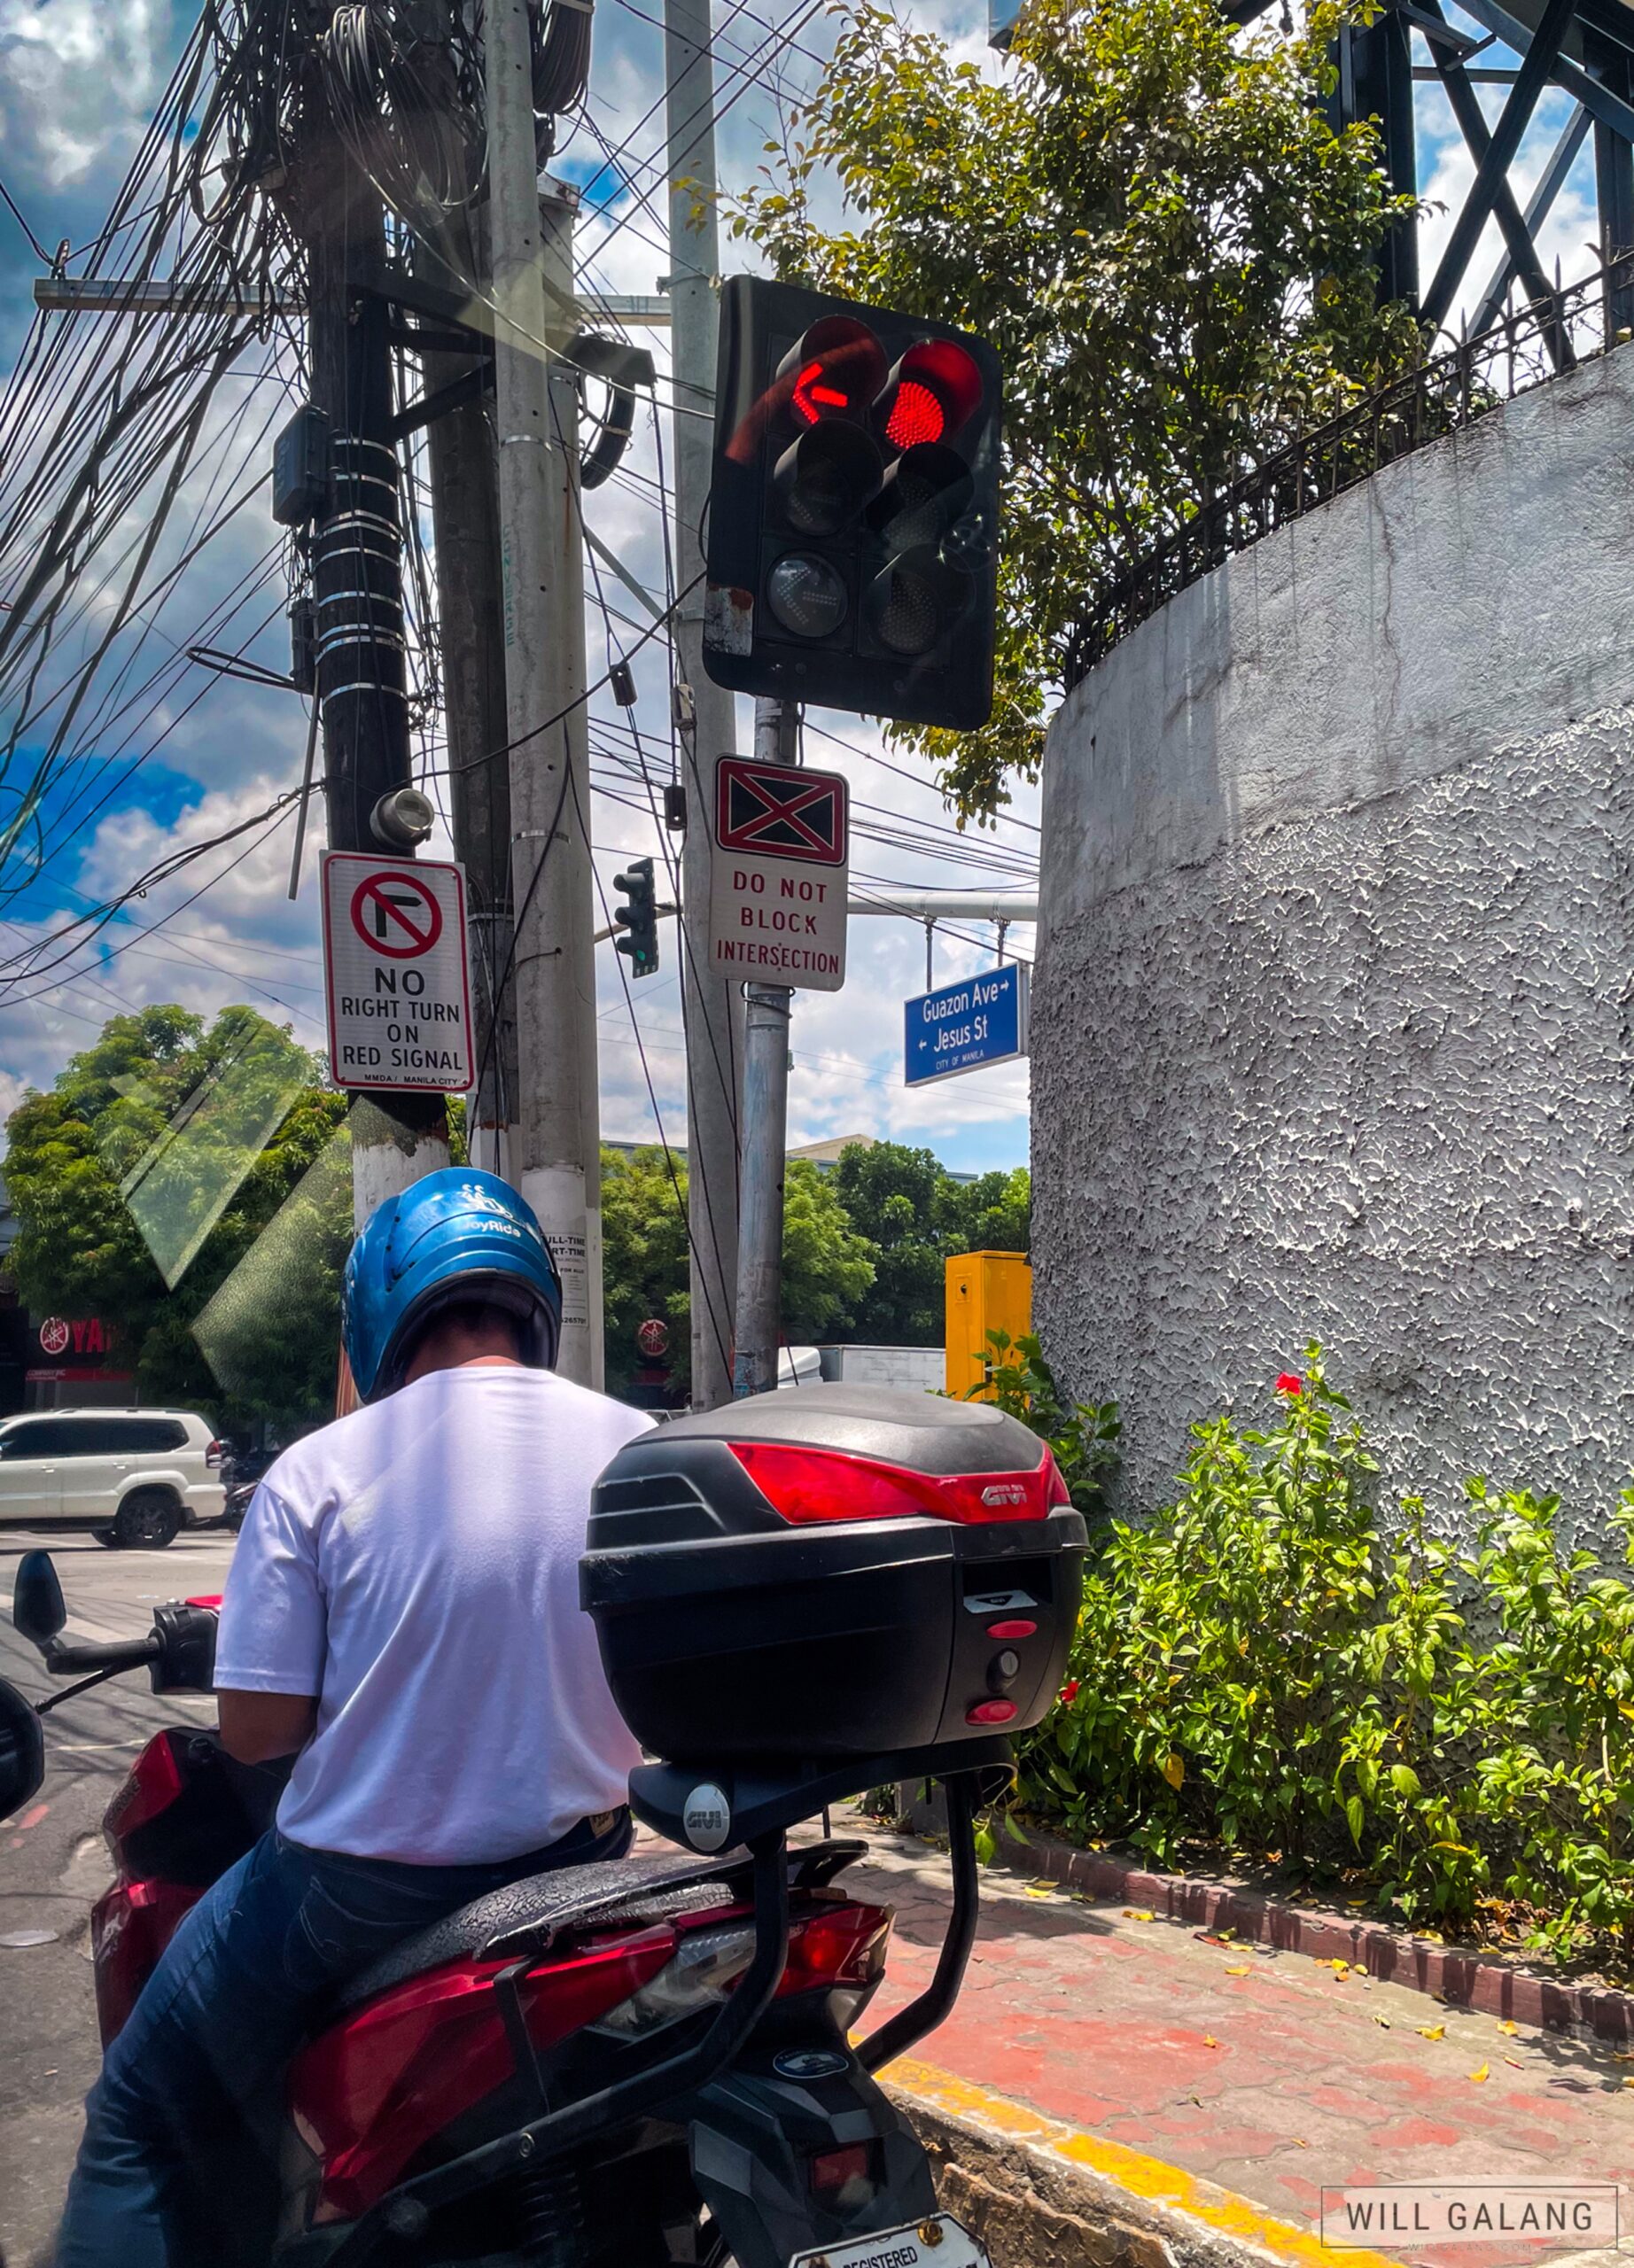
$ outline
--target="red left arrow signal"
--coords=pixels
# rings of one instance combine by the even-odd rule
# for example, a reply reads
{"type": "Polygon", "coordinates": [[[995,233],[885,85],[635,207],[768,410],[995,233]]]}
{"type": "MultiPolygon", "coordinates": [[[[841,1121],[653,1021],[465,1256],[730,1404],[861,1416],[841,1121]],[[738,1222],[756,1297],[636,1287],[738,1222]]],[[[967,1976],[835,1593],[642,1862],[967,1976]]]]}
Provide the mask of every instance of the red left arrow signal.
{"type": "Polygon", "coordinates": [[[802,369],[796,380],[792,394],[793,408],[809,426],[818,424],[823,410],[831,408],[846,409],[849,406],[849,394],[822,382],[826,367],[821,361],[813,361],[802,369]]]}

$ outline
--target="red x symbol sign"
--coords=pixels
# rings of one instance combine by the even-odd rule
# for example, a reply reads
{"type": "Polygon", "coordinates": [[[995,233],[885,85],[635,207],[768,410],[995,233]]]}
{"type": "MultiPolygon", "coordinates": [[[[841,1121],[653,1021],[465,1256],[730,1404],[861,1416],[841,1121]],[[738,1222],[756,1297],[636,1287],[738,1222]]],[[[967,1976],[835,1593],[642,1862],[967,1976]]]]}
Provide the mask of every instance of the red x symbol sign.
{"type": "Polygon", "coordinates": [[[720,849],[758,853],[799,862],[838,866],[847,857],[847,784],[844,775],[765,764],[748,758],[722,757],[717,770],[717,841],[720,849]]]}

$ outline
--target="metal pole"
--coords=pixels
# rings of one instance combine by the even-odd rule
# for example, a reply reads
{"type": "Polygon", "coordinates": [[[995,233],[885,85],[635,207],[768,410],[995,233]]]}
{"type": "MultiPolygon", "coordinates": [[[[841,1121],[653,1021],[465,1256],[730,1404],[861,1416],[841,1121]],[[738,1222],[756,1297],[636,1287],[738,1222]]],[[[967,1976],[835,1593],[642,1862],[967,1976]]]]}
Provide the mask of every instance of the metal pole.
{"type": "MultiPolygon", "coordinates": [[[[369,823],[378,797],[409,783],[411,773],[406,687],[398,464],[391,434],[392,392],[385,302],[371,289],[383,280],[385,245],[381,204],[326,123],[314,120],[302,165],[302,207],[310,254],[311,291],[307,330],[313,402],[330,418],[333,475],[328,508],[313,530],[312,568],[317,624],[317,695],[321,709],[329,841],[332,849],[378,849],[369,823]]],[[[360,1227],[382,1200],[448,1161],[446,1103],[441,1096],[378,1090],[354,1099],[351,1113],[354,1220],[360,1227]]]]}
{"type": "MultiPolygon", "coordinates": [[[[792,992],[790,988],[752,983],[746,986],[741,1216],[736,1290],[736,1328],[733,1394],[739,1399],[775,1388],[778,1383],[789,1045],[792,992]]],[[[763,698],[756,703],[755,755],[759,760],[790,765],[798,761],[798,711],[795,703],[763,698]]]]}
{"type": "Polygon", "coordinates": [[[711,972],[708,928],[712,844],[710,807],[716,759],[735,750],[734,695],[708,679],[701,661],[704,596],[699,534],[711,479],[712,428],[695,410],[713,416],[716,361],[718,247],[711,0],[665,0],[673,381],[676,406],[672,421],[679,602],[675,627],[679,674],[691,691],[680,735],[688,816],[681,858],[682,915],[680,929],[683,1017],[687,1040],[692,1407],[707,1410],[732,1393],[733,1296],[738,1271],[738,1096],[743,1046],[743,1003],[740,988],[711,972]]]}
{"type": "Polygon", "coordinates": [[[559,357],[566,338],[559,308],[572,306],[572,201],[554,183],[541,206],[536,155],[530,35],[525,0],[493,0],[485,19],[495,351],[499,509],[516,937],[513,979],[518,1057],[515,1178],[538,1216],[562,1274],[564,1317],[557,1369],[579,1383],[599,1385],[602,1375],[599,1175],[581,550],[576,497],[578,400],[574,372],[559,357]]]}

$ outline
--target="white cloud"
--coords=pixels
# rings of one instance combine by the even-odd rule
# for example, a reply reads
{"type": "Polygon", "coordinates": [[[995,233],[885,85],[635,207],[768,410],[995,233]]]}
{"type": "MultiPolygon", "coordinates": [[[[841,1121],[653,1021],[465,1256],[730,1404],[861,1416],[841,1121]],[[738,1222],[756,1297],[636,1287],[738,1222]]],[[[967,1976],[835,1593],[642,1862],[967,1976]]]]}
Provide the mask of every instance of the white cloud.
{"type": "Polygon", "coordinates": [[[106,169],[111,188],[120,162],[133,148],[169,65],[175,34],[169,12],[152,0],[0,0],[0,145],[6,150],[8,167],[30,183],[58,190],[106,169]]]}

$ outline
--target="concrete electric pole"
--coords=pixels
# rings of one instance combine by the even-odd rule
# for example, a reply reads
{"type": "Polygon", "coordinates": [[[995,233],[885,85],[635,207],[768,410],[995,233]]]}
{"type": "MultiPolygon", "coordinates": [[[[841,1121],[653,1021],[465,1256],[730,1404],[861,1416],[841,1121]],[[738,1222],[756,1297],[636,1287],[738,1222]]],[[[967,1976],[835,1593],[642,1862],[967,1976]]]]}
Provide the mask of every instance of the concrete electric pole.
{"type": "MultiPolygon", "coordinates": [[[[514,988],[498,989],[514,958],[510,807],[497,480],[489,366],[475,338],[466,353],[427,353],[423,359],[426,392],[448,394],[452,404],[426,423],[426,447],[433,520],[442,689],[447,738],[450,816],[455,853],[465,869],[478,1084],[467,1100],[467,1141],[472,1162],[511,1179],[518,1088],[514,988]]],[[[451,275],[471,276],[486,291],[489,268],[486,215],[450,214],[440,250],[451,275]]]]}
{"type": "MultiPolygon", "coordinates": [[[[398,464],[394,447],[386,301],[378,294],[385,271],[384,224],[380,201],[325,119],[312,125],[302,168],[303,214],[311,260],[307,333],[312,403],[327,419],[331,473],[328,501],[312,529],[311,560],[316,626],[316,696],[320,704],[329,839],[331,849],[369,851],[385,847],[370,823],[380,799],[410,786],[398,464]]],[[[354,1099],[351,1114],[354,1218],[360,1227],[381,1200],[448,1161],[446,1103],[440,1094],[378,1091],[354,1099]]]]}
{"type": "Polygon", "coordinates": [[[716,758],[735,750],[735,695],[709,680],[703,666],[704,563],[698,537],[710,485],[717,338],[714,89],[710,0],[665,0],[672,368],[675,409],[672,423],[676,537],[677,645],[680,680],[691,691],[680,724],[688,819],[681,856],[681,962],[687,1052],[692,1406],[709,1410],[731,1394],[734,1301],[738,1270],[738,1129],[744,1006],[740,987],[711,973],[708,929],[712,846],[710,805],[716,758]]]}
{"type": "MultiPolygon", "coordinates": [[[[751,982],[746,989],[742,1202],[736,1297],[736,1330],[733,1391],[739,1399],[773,1389],[778,1384],[789,1054],[792,990],[751,982]]],[[[798,762],[798,710],[794,703],[760,697],[756,703],[754,757],[763,762],[790,765],[798,762]]]]}
{"type": "Polygon", "coordinates": [[[515,916],[514,976],[517,1050],[517,1140],[511,1176],[539,1216],[563,1278],[564,1325],[558,1369],[577,1382],[599,1386],[603,1376],[599,1153],[581,525],[578,492],[578,374],[563,355],[572,334],[572,201],[553,183],[541,202],[536,155],[532,50],[526,0],[494,0],[485,19],[498,447],[498,485],[515,916]]]}

